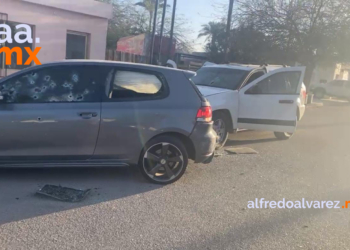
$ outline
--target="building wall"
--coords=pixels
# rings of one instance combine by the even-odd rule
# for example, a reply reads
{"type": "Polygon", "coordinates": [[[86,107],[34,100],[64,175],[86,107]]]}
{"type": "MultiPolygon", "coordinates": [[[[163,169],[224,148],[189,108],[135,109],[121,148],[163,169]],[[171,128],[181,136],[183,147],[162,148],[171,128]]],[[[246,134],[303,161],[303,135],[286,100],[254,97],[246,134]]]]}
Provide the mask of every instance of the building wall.
{"type": "MultiPolygon", "coordinates": [[[[109,6],[110,10],[110,14],[104,18],[80,13],[74,11],[78,11],[79,7],[78,3],[85,4],[83,8],[86,14],[89,3],[93,2],[90,8],[96,8],[95,2],[91,0],[78,1],[70,0],[77,4],[69,11],[44,5],[34,4],[34,0],[29,2],[18,0],[0,0],[1,12],[8,14],[8,20],[15,22],[29,24],[34,26],[34,37],[40,37],[40,44],[35,44],[34,47],[42,47],[38,55],[38,59],[43,63],[61,60],[65,60],[66,50],[66,37],[67,31],[75,31],[89,34],[90,38],[90,42],[88,51],[89,59],[105,59],[106,41],[108,22],[113,9],[109,6]]],[[[57,0],[46,0],[46,3],[57,2],[57,0]]],[[[11,73],[10,69],[7,73],[11,73]]],[[[103,10],[107,13],[106,9],[103,10]]]]}
{"type": "Polygon", "coordinates": [[[312,84],[317,84],[321,82],[325,82],[324,83],[334,80],[338,72],[340,72],[340,64],[335,64],[331,65],[318,65],[315,69],[312,76],[311,83],[312,84]]]}

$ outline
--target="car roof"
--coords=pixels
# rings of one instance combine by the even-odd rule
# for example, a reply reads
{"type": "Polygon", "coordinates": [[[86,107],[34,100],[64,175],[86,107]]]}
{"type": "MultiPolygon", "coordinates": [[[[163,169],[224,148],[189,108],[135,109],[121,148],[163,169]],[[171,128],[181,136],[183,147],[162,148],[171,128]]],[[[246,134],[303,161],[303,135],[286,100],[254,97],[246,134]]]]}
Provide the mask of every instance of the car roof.
{"type": "Polygon", "coordinates": [[[44,63],[40,65],[35,65],[21,70],[10,75],[0,79],[0,82],[7,80],[13,77],[32,70],[43,68],[49,66],[54,66],[75,65],[102,65],[119,66],[149,70],[159,71],[160,70],[164,71],[187,72],[186,70],[176,69],[168,67],[158,66],[146,64],[136,63],[121,62],[117,61],[95,60],[62,60],[60,61],[51,62],[47,63],[44,63]]]}
{"type": "Polygon", "coordinates": [[[73,59],[75,60],[64,60],[46,63],[43,63],[42,66],[58,65],[73,64],[99,64],[121,66],[127,66],[134,67],[136,66],[153,69],[161,69],[177,71],[183,71],[185,70],[170,68],[172,67],[167,67],[155,65],[146,64],[138,63],[123,62],[117,61],[97,60],[77,60],[73,59]]]}
{"type": "Polygon", "coordinates": [[[209,65],[205,65],[202,67],[207,68],[219,68],[232,69],[236,70],[251,71],[257,69],[264,69],[264,67],[253,65],[244,65],[226,64],[211,64],[209,65]]]}

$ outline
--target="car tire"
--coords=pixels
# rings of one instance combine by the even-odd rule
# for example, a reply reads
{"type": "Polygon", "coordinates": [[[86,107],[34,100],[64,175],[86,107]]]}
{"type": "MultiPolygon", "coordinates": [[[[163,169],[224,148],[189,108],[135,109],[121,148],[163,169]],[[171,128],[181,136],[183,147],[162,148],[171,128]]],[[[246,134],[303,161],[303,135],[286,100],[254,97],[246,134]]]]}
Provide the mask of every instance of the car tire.
{"type": "Polygon", "coordinates": [[[229,126],[229,119],[224,113],[220,112],[214,112],[213,117],[213,123],[214,121],[213,127],[217,135],[216,149],[219,149],[223,147],[226,143],[228,139],[229,134],[228,130],[229,126]]]}
{"type": "Polygon", "coordinates": [[[151,182],[164,185],[170,184],[180,179],[185,172],[188,164],[188,154],[186,148],[181,140],[177,138],[170,136],[159,136],[149,141],[144,148],[140,156],[139,165],[141,171],[145,178],[151,182]]]}
{"type": "Polygon", "coordinates": [[[274,132],[275,137],[280,140],[286,140],[290,139],[293,135],[293,133],[279,132],[274,132]]]}
{"type": "Polygon", "coordinates": [[[325,90],[321,88],[317,88],[314,92],[315,97],[318,99],[322,99],[325,95],[325,90]]]}

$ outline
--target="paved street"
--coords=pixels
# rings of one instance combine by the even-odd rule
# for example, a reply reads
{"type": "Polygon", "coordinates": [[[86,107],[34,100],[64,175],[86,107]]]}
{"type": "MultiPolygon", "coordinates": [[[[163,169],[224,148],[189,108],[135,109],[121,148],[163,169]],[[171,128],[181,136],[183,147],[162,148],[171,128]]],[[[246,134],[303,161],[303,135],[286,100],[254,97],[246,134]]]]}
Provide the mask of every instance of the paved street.
{"type": "Polygon", "coordinates": [[[350,209],[247,209],[248,201],[262,198],[279,201],[284,198],[288,200],[340,200],[343,204],[350,199],[350,104],[324,100],[325,106],[308,108],[295,136],[288,141],[277,141],[271,132],[242,132],[231,137],[228,145],[250,147],[260,153],[255,155],[225,155],[214,159],[211,165],[191,164],[183,178],[174,184],[165,187],[147,183],[136,169],[0,169],[0,249],[7,249],[202,249],[350,249],[350,209]],[[92,193],[81,203],[66,203],[40,197],[35,195],[36,190],[46,184],[53,184],[78,188],[92,188],[92,193]]]}

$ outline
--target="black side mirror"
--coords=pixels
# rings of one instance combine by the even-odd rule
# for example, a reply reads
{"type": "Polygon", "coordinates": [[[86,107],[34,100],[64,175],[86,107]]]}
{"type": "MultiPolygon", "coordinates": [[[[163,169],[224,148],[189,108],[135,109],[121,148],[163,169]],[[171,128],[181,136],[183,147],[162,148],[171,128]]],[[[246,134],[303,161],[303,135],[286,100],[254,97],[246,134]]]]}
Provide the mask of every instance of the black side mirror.
{"type": "Polygon", "coordinates": [[[247,94],[256,94],[254,95],[258,94],[261,94],[262,92],[258,85],[255,85],[249,89],[244,93],[247,94]]]}

